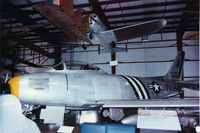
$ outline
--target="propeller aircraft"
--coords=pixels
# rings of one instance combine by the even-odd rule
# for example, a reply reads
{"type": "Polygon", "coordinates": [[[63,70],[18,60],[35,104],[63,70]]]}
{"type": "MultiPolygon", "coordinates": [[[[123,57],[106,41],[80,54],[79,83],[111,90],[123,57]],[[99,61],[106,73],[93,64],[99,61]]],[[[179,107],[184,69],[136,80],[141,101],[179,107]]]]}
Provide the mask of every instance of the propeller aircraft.
{"type": "MultiPolygon", "coordinates": [[[[155,33],[162,29],[167,23],[166,19],[161,19],[149,21],[141,23],[131,25],[114,29],[108,30],[101,21],[97,15],[82,15],[83,9],[74,9],[72,0],[65,0],[60,6],[53,4],[49,4],[41,3],[33,5],[32,8],[42,15],[43,16],[50,22],[60,29],[62,31],[70,38],[74,40],[82,40],[88,43],[89,44],[99,44],[105,48],[101,51],[104,53],[111,53],[115,52],[126,51],[126,49],[125,48],[121,48],[114,46],[115,42],[120,41],[126,40],[148,35],[155,33]]],[[[86,45],[85,44],[81,46],[85,49],[86,49],[86,45]]]]}

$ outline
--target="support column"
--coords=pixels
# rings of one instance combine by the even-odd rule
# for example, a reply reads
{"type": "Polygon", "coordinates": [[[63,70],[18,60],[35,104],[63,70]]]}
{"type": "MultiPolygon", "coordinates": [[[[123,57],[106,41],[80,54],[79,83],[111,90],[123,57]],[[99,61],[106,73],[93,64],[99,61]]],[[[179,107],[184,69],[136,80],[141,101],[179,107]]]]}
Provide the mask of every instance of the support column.
{"type": "MultiPolygon", "coordinates": [[[[177,54],[179,51],[183,51],[183,45],[182,47],[183,41],[183,37],[186,30],[187,32],[187,27],[189,26],[191,18],[192,18],[192,14],[185,12],[184,11],[183,16],[180,22],[179,26],[177,30],[176,36],[177,42],[176,40],[177,46],[177,54]]],[[[189,2],[188,0],[186,7],[186,10],[193,10],[191,9],[195,8],[196,5],[194,1],[193,2],[189,2]]],[[[179,78],[180,80],[184,80],[184,71],[183,68],[181,74],[179,78]]],[[[183,87],[180,91],[180,98],[184,98],[184,92],[183,87]]]]}
{"type": "Polygon", "coordinates": [[[62,53],[61,48],[60,46],[55,46],[54,50],[55,48],[55,64],[57,64],[61,62],[61,51],[62,53]]]}
{"type": "MultiPolygon", "coordinates": [[[[114,53],[111,53],[111,61],[115,61],[116,59],[116,52],[112,52],[114,53]]],[[[111,69],[112,69],[111,73],[112,71],[112,74],[116,74],[116,66],[112,66],[111,69]]],[[[116,45],[113,41],[112,46],[114,49],[116,46],[116,45]]]]}

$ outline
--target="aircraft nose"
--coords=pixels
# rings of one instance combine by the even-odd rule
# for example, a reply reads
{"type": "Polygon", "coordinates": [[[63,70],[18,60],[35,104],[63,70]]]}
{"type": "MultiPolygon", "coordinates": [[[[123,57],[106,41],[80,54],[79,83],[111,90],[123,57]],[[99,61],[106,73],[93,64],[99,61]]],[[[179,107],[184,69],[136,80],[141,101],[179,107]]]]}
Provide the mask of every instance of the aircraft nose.
{"type": "Polygon", "coordinates": [[[8,83],[10,87],[11,94],[17,97],[19,97],[19,88],[20,76],[16,76],[12,78],[8,81],[8,83]]]}

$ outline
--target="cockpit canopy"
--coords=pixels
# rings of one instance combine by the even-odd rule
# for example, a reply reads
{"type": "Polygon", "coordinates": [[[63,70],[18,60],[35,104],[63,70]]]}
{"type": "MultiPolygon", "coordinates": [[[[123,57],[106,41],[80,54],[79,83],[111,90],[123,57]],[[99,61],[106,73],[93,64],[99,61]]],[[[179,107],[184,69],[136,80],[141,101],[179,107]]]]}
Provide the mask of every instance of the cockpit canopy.
{"type": "Polygon", "coordinates": [[[93,70],[105,72],[103,70],[96,66],[92,64],[87,63],[82,61],[70,61],[72,62],[68,61],[63,61],[65,62],[61,62],[55,65],[50,69],[46,70],[47,71],[55,70],[53,71],[65,70],[93,70]]]}

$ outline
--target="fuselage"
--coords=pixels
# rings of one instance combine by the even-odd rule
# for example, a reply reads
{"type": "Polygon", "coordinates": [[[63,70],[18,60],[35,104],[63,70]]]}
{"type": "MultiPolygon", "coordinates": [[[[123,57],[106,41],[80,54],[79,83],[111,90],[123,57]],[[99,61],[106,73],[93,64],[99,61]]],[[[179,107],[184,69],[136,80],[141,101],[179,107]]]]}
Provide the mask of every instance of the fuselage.
{"type": "Polygon", "coordinates": [[[107,29],[100,20],[98,16],[97,18],[96,14],[95,17],[94,16],[92,20],[90,17],[90,37],[89,37],[92,43],[95,44],[100,44],[104,47],[109,47],[109,44],[113,41],[115,40],[116,42],[116,38],[113,32],[108,31],[110,30],[107,31],[107,29]]]}
{"type": "Polygon", "coordinates": [[[74,70],[69,70],[67,66],[66,62],[60,63],[56,65],[49,69],[45,69],[45,71],[36,73],[13,77],[9,82],[11,93],[19,98],[23,102],[28,104],[51,105],[56,106],[79,107],[86,107],[89,105],[96,105],[99,103],[103,103],[103,101],[125,101],[138,100],[159,99],[168,98],[180,94],[179,90],[180,91],[183,85],[179,83],[178,79],[172,77],[180,77],[179,72],[181,72],[183,64],[184,55],[183,51],[177,55],[177,56],[168,72],[165,76],[157,77],[138,77],[123,75],[114,75],[103,72],[100,68],[87,64],[80,65],[80,67],[73,67],[74,70]]]}
{"type": "MultiPolygon", "coordinates": [[[[169,91],[166,91],[164,81],[144,78],[133,77],[129,76],[115,75],[108,74],[95,70],[57,70],[53,72],[48,72],[29,74],[20,76],[18,82],[18,89],[11,87],[11,93],[15,92],[14,94],[24,103],[44,105],[62,106],[75,107],[82,107],[94,104],[100,101],[117,100],[129,100],[157,98],[161,98],[167,95],[169,95],[169,91]],[[157,83],[162,84],[163,86],[156,85],[157,87],[152,83],[153,81],[157,83]]],[[[9,81],[12,87],[13,81],[16,77],[9,81]]]]}
{"type": "Polygon", "coordinates": [[[19,87],[20,85],[19,94],[19,98],[22,102],[36,104],[54,105],[77,106],[81,106],[93,103],[96,101],[107,100],[131,100],[137,98],[133,94],[132,90],[129,85],[125,83],[122,77],[105,74],[101,74],[96,71],[71,70],[65,73],[61,72],[60,74],[59,72],[53,73],[55,72],[38,73],[27,75],[20,76],[20,80],[19,87]]]}

